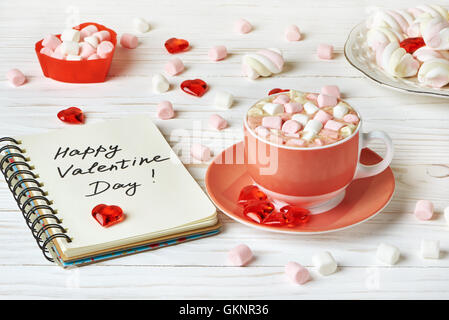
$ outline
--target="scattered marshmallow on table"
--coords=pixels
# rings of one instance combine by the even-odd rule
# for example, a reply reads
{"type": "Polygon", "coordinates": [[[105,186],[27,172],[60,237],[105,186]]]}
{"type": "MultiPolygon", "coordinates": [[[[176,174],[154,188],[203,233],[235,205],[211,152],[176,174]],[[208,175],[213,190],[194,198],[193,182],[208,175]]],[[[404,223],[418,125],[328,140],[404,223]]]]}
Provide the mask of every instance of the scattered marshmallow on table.
{"type": "Polygon", "coordinates": [[[156,93],[163,93],[169,90],[170,85],[168,81],[165,76],[159,73],[154,75],[153,74],[152,81],[153,91],[156,93]]]}
{"type": "Polygon", "coordinates": [[[78,42],[80,41],[80,31],[73,29],[67,29],[63,31],[61,35],[61,39],[63,42],[67,41],[78,42]]]}
{"type": "Polygon", "coordinates": [[[322,94],[322,93],[318,95],[317,102],[320,108],[327,107],[333,107],[337,105],[338,101],[336,97],[324,94],[322,94]]]}
{"type": "Polygon", "coordinates": [[[281,129],[282,121],[281,117],[277,116],[267,116],[263,118],[262,119],[262,125],[267,128],[280,130],[281,129]]]}
{"type": "Polygon", "coordinates": [[[338,86],[334,85],[328,85],[322,87],[320,93],[325,95],[332,96],[333,96],[339,99],[341,98],[341,94],[338,86]]]}
{"type": "Polygon", "coordinates": [[[228,109],[232,106],[233,102],[233,97],[230,93],[222,91],[217,91],[219,92],[216,92],[214,100],[214,105],[219,107],[228,109]]]}
{"type": "Polygon", "coordinates": [[[219,115],[217,114],[212,114],[209,118],[209,119],[208,123],[210,127],[216,130],[221,130],[225,129],[228,125],[227,121],[219,115]]]}
{"type": "Polygon", "coordinates": [[[162,101],[158,104],[157,109],[157,114],[158,118],[163,119],[161,120],[166,120],[170,119],[174,117],[174,111],[172,103],[168,101],[162,101]]]}
{"type": "Polygon", "coordinates": [[[301,38],[301,34],[299,28],[295,25],[291,25],[286,29],[285,34],[285,36],[288,41],[299,41],[301,38]]]}
{"type": "Polygon", "coordinates": [[[416,204],[414,212],[415,216],[420,220],[429,220],[432,218],[434,209],[433,204],[431,201],[427,200],[418,200],[416,204]]]}
{"type": "Polygon", "coordinates": [[[431,240],[423,239],[421,242],[421,254],[422,258],[427,259],[439,259],[440,255],[440,248],[439,241],[437,240],[431,240]]]}
{"type": "Polygon", "coordinates": [[[333,58],[333,47],[332,45],[324,44],[320,44],[317,49],[317,54],[319,58],[325,60],[329,60],[333,58]]]}
{"type": "Polygon", "coordinates": [[[130,49],[135,49],[138,45],[138,38],[134,35],[129,33],[125,33],[121,35],[120,39],[120,43],[122,47],[130,49]]]}
{"type": "Polygon", "coordinates": [[[54,35],[50,34],[52,35],[48,35],[43,39],[42,44],[42,46],[50,49],[53,51],[62,43],[60,39],[54,35]]]}
{"type": "Polygon", "coordinates": [[[247,20],[243,19],[239,19],[238,22],[237,20],[234,27],[236,32],[243,34],[245,34],[251,32],[252,29],[252,25],[247,20]]]}
{"type": "Polygon", "coordinates": [[[215,61],[219,61],[224,59],[227,55],[227,50],[225,46],[221,45],[217,46],[215,46],[211,48],[208,52],[208,55],[211,60],[215,61]]]}
{"type": "Polygon", "coordinates": [[[194,143],[191,147],[191,154],[193,157],[194,158],[201,161],[208,161],[211,157],[211,152],[209,148],[198,143],[194,143]]]}
{"type": "Polygon", "coordinates": [[[6,75],[6,77],[13,86],[17,87],[22,85],[26,82],[26,78],[24,74],[19,70],[14,68],[14,69],[9,70],[6,75]]]}
{"type": "Polygon", "coordinates": [[[329,275],[333,273],[337,270],[337,264],[335,260],[329,252],[325,251],[320,253],[316,254],[312,257],[313,263],[317,269],[318,272],[323,275],[329,275]]]}
{"type": "Polygon", "coordinates": [[[149,31],[150,27],[149,23],[144,19],[139,17],[137,17],[133,19],[133,25],[135,30],[141,33],[145,33],[149,31]]]}
{"type": "Polygon", "coordinates": [[[291,261],[286,264],[285,268],[285,272],[289,279],[295,283],[299,284],[303,284],[310,280],[310,275],[307,269],[299,263],[291,261]]]}
{"type": "Polygon", "coordinates": [[[333,114],[334,118],[339,119],[344,119],[345,115],[349,112],[349,108],[348,107],[345,103],[341,102],[334,107],[333,108],[333,114]]]}
{"type": "Polygon", "coordinates": [[[112,42],[108,41],[103,41],[98,45],[97,50],[97,55],[101,57],[99,58],[106,58],[113,52],[114,48],[114,46],[112,42]]]}
{"type": "Polygon", "coordinates": [[[165,64],[164,68],[167,73],[172,76],[180,74],[184,69],[184,65],[181,59],[177,58],[174,58],[170,60],[165,64]]]}
{"type": "Polygon", "coordinates": [[[274,115],[285,112],[284,111],[284,106],[280,104],[272,103],[267,103],[263,106],[263,110],[269,114],[272,115],[274,115]]]}
{"type": "Polygon", "coordinates": [[[387,243],[380,243],[377,248],[376,256],[378,260],[384,263],[389,265],[393,265],[397,263],[400,257],[400,252],[398,248],[394,246],[387,243]]]}
{"type": "Polygon", "coordinates": [[[252,259],[253,258],[253,254],[251,250],[248,246],[244,244],[240,244],[232,249],[228,252],[228,261],[231,265],[236,266],[244,266],[249,263],[252,259]]]}

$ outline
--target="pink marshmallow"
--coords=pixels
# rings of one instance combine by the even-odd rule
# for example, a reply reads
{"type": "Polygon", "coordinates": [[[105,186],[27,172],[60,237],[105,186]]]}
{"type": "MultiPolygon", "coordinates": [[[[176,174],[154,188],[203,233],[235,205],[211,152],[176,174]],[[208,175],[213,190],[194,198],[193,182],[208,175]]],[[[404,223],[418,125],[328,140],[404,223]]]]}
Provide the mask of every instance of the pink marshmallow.
{"type": "Polygon", "coordinates": [[[344,126],[344,124],[333,120],[328,120],[323,128],[328,130],[337,131],[337,133],[340,129],[340,128],[344,126]]]}
{"type": "Polygon", "coordinates": [[[102,41],[97,47],[97,55],[102,58],[107,58],[113,52],[114,48],[114,46],[112,42],[108,41],[102,41]]]}
{"type": "Polygon", "coordinates": [[[88,60],[93,60],[100,59],[100,55],[99,57],[97,54],[93,54],[86,59],[88,60]]]}
{"type": "Polygon", "coordinates": [[[267,128],[280,130],[281,128],[282,122],[282,118],[278,116],[267,116],[262,119],[262,125],[267,128]]]}
{"type": "Polygon", "coordinates": [[[300,133],[284,133],[284,136],[287,137],[299,139],[300,137],[300,133]]]}
{"type": "Polygon", "coordinates": [[[130,49],[135,49],[138,45],[138,39],[135,35],[127,33],[123,33],[120,39],[120,43],[122,47],[130,49]]]}
{"type": "Polygon", "coordinates": [[[290,98],[286,95],[280,95],[278,96],[274,99],[272,103],[279,104],[285,104],[289,102],[290,100],[290,98]]]}
{"type": "MultiPolygon", "coordinates": [[[[94,25],[88,25],[80,30],[80,34],[81,33],[86,36],[90,36],[98,32],[98,28],[94,25]]],[[[102,41],[101,39],[100,41],[102,41]]]]}
{"type": "Polygon", "coordinates": [[[294,120],[287,120],[282,126],[282,131],[285,133],[289,133],[293,134],[297,132],[302,128],[301,124],[294,120]]]}
{"type": "Polygon", "coordinates": [[[317,54],[320,59],[329,60],[333,58],[333,47],[332,45],[324,44],[320,44],[317,49],[317,54]]]}
{"type": "Polygon", "coordinates": [[[320,131],[320,135],[322,135],[324,137],[328,138],[332,140],[334,140],[338,139],[338,131],[331,130],[327,129],[323,129],[320,131]]]}
{"type": "Polygon", "coordinates": [[[290,113],[290,114],[294,113],[298,113],[302,111],[303,107],[302,104],[301,104],[297,102],[290,102],[284,105],[285,111],[286,113],[290,113]]]}
{"type": "Polygon", "coordinates": [[[169,60],[164,67],[165,71],[170,75],[172,76],[177,75],[180,73],[184,70],[184,65],[181,59],[177,58],[172,58],[174,59],[169,60]]]}
{"type": "Polygon", "coordinates": [[[209,148],[200,144],[196,143],[191,146],[191,153],[192,157],[198,160],[203,161],[208,161],[211,157],[211,152],[209,148]]]}
{"type": "Polygon", "coordinates": [[[301,139],[289,139],[286,144],[290,146],[303,146],[305,144],[305,140],[301,139]]]}
{"type": "Polygon", "coordinates": [[[45,37],[42,42],[43,47],[45,47],[53,51],[62,43],[60,39],[54,35],[49,35],[45,37]]]}
{"type": "Polygon", "coordinates": [[[429,220],[431,219],[433,215],[434,207],[432,202],[428,200],[418,200],[416,204],[414,212],[415,216],[420,220],[429,220]]]}
{"type": "Polygon", "coordinates": [[[314,141],[313,145],[316,146],[323,146],[324,144],[322,140],[318,138],[317,137],[314,141]]]}
{"type": "Polygon", "coordinates": [[[321,88],[321,94],[335,97],[339,99],[341,98],[339,87],[335,85],[328,85],[321,88]]]}
{"type": "Polygon", "coordinates": [[[97,37],[100,42],[105,41],[109,41],[111,39],[111,35],[110,35],[109,31],[105,30],[101,30],[103,31],[96,32],[93,34],[91,35],[97,37]]]}
{"type": "Polygon", "coordinates": [[[338,102],[337,98],[334,96],[327,95],[323,94],[319,94],[321,95],[318,95],[317,102],[320,108],[327,107],[334,107],[338,102]]]}
{"type": "Polygon", "coordinates": [[[53,53],[53,50],[49,49],[51,48],[46,47],[42,47],[40,51],[41,54],[44,54],[51,57],[53,53]]]}
{"type": "Polygon", "coordinates": [[[210,127],[217,130],[221,130],[225,129],[228,125],[227,121],[219,115],[215,114],[212,114],[209,118],[209,122],[208,122],[210,127]]]}
{"type": "Polygon", "coordinates": [[[6,76],[9,81],[13,86],[17,87],[22,85],[26,82],[26,78],[25,76],[20,70],[16,69],[12,69],[7,72],[6,76]]]}
{"type": "Polygon", "coordinates": [[[301,34],[299,28],[295,25],[291,25],[286,29],[285,34],[285,36],[288,41],[299,41],[301,38],[301,34]]]}
{"type": "Polygon", "coordinates": [[[64,59],[64,55],[59,49],[58,51],[59,46],[52,54],[51,57],[57,59],[62,60],[64,59]]]}
{"type": "Polygon", "coordinates": [[[328,113],[322,110],[320,110],[315,114],[314,119],[319,121],[324,125],[330,120],[332,119],[332,116],[328,113]]]}
{"type": "Polygon", "coordinates": [[[208,53],[209,58],[214,61],[216,61],[223,60],[227,55],[227,50],[225,46],[221,45],[220,46],[216,46],[210,49],[208,53]]]}
{"type": "Polygon", "coordinates": [[[97,52],[96,48],[93,47],[93,46],[86,42],[83,42],[80,47],[80,51],[79,55],[84,59],[86,59],[97,52]]]}
{"type": "Polygon", "coordinates": [[[310,275],[307,269],[303,266],[298,263],[294,262],[289,262],[285,267],[285,272],[289,279],[295,283],[299,284],[303,284],[310,280],[310,275]]]}
{"type": "Polygon", "coordinates": [[[310,100],[311,101],[316,101],[318,97],[318,94],[314,93],[309,93],[306,95],[306,99],[310,100]]]}
{"type": "Polygon", "coordinates": [[[355,114],[348,114],[343,117],[343,120],[348,123],[358,123],[359,119],[355,114]]]}
{"type": "Polygon", "coordinates": [[[239,33],[244,34],[251,32],[252,28],[252,26],[247,20],[243,19],[239,19],[235,24],[235,31],[239,33]]]}
{"type": "Polygon", "coordinates": [[[231,265],[236,266],[243,266],[245,265],[252,260],[253,256],[253,254],[251,250],[248,246],[244,244],[240,244],[232,249],[228,252],[228,260],[231,265]]]}
{"type": "Polygon", "coordinates": [[[159,103],[157,107],[157,114],[158,118],[163,119],[161,120],[166,120],[170,119],[174,117],[174,112],[173,107],[171,102],[167,101],[163,101],[159,103]]]}
{"type": "Polygon", "coordinates": [[[270,133],[269,129],[267,129],[267,128],[263,126],[259,126],[255,128],[255,130],[256,134],[264,138],[266,138],[270,133]]]}

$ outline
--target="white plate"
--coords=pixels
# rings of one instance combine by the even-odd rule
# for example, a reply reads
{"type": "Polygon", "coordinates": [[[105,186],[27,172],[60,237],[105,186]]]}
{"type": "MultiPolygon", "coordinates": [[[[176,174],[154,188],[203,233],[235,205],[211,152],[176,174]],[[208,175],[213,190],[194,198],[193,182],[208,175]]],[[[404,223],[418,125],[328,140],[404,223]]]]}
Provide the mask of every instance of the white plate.
{"type": "Polygon", "coordinates": [[[344,47],[344,53],[347,60],[350,64],[372,80],[381,85],[389,88],[401,91],[423,95],[435,96],[445,98],[449,98],[449,87],[447,86],[441,89],[429,88],[419,83],[416,77],[408,78],[397,78],[390,75],[385,72],[376,64],[374,53],[368,48],[366,38],[367,32],[368,30],[364,21],[354,27],[350,33],[344,47]]]}

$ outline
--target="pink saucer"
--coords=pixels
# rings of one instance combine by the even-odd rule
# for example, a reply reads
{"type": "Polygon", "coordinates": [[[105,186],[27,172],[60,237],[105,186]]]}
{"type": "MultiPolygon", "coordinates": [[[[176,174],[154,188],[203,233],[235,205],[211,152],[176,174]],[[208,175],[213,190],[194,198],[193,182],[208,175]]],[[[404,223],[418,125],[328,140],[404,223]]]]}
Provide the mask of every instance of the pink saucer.
{"type": "MultiPolygon", "coordinates": [[[[297,234],[308,234],[332,232],[351,227],[368,220],[376,215],[384,209],[392,198],[395,187],[395,179],[390,167],[378,175],[353,181],[346,190],[345,196],[339,205],[328,211],[318,214],[312,215],[308,223],[304,225],[292,228],[286,227],[276,227],[259,224],[247,219],[242,212],[242,208],[237,205],[237,201],[240,190],[247,185],[254,183],[246,172],[243,156],[243,142],[239,142],[225,150],[214,159],[207,170],[205,181],[208,194],[217,207],[227,215],[233,219],[246,225],[266,231],[297,234]]],[[[361,153],[361,163],[368,165],[375,164],[381,161],[381,157],[369,148],[364,148],[361,153]]]]}

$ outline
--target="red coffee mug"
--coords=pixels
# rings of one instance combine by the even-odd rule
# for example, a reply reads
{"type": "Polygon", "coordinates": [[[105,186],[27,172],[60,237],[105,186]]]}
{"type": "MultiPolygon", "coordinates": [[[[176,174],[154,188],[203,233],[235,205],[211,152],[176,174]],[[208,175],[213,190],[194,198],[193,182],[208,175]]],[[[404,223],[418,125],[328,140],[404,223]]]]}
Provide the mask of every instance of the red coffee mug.
{"type": "Polygon", "coordinates": [[[324,207],[330,208],[337,205],[343,199],[346,187],[354,180],[379,174],[388,167],[393,157],[394,148],[390,137],[383,131],[372,131],[368,133],[361,133],[362,119],[354,133],[348,137],[330,145],[305,148],[297,148],[273,143],[262,139],[249,128],[246,114],[244,120],[244,146],[245,162],[249,174],[257,185],[272,198],[292,204],[300,205],[310,209],[324,207]],[[371,140],[382,140],[386,146],[386,153],[384,158],[380,163],[370,166],[362,165],[359,161],[360,152],[371,140]]]}

